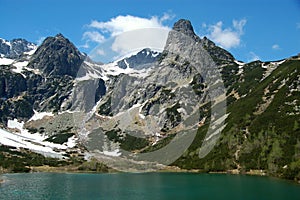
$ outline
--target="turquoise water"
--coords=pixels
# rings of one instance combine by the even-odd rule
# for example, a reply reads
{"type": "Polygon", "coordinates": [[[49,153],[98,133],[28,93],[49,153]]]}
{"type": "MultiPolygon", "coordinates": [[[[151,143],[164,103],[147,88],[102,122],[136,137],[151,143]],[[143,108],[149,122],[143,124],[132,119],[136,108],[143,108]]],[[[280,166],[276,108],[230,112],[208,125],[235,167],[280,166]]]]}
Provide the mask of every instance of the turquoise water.
{"type": "Polygon", "coordinates": [[[274,200],[279,199],[300,199],[300,185],[272,178],[240,175],[210,174],[176,173],[150,173],[132,174],[128,173],[106,174],[78,174],[56,173],[33,173],[29,174],[4,174],[0,179],[5,179],[4,183],[0,184],[0,199],[31,199],[29,200],[39,199],[103,199],[107,200],[112,199],[123,199],[134,200],[149,199],[153,200],[158,199],[240,199],[270,199],[274,200]]]}

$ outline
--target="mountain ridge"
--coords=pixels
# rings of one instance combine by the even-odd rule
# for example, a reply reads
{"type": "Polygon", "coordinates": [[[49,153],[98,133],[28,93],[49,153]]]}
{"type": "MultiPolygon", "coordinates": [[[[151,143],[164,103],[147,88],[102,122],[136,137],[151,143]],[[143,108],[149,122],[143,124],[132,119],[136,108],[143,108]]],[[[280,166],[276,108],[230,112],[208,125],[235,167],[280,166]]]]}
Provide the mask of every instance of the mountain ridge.
{"type": "Polygon", "coordinates": [[[1,57],[12,58],[10,59],[18,58],[22,53],[27,52],[28,52],[35,49],[36,47],[35,43],[29,42],[24,39],[18,38],[20,39],[14,39],[10,41],[0,38],[0,53],[1,57]]]}
{"type": "MultiPolygon", "coordinates": [[[[19,132],[26,130],[44,137],[40,140],[34,140],[35,144],[52,146],[44,141],[60,145],[52,154],[56,156],[67,154],[65,158],[78,159],[83,163],[82,157],[88,151],[92,151],[95,145],[107,156],[112,155],[117,160],[124,149],[130,152],[152,152],[171,141],[175,134],[187,129],[182,122],[188,119],[188,114],[199,109],[199,116],[193,119],[198,125],[197,135],[189,148],[175,161],[169,164],[185,169],[199,169],[205,171],[226,171],[237,170],[242,173],[252,170],[261,170],[267,174],[296,180],[300,180],[299,109],[299,55],[277,62],[264,62],[258,61],[247,63],[237,62],[229,52],[217,46],[206,37],[200,39],[194,32],[190,20],[179,20],[170,32],[165,51],[153,59],[142,59],[154,54],[147,49],[140,52],[139,57],[124,58],[123,64],[113,63],[105,65],[94,63],[86,57],[67,39],[61,34],[46,38],[29,59],[27,65],[23,66],[21,71],[13,71],[14,64],[1,65],[0,84],[1,127],[18,134],[18,128],[8,127],[8,123],[18,125],[18,123],[25,122],[19,132]],[[215,75],[219,71],[226,90],[226,97],[228,112],[223,116],[226,120],[222,134],[206,137],[213,110],[206,94],[211,85],[205,77],[215,75]],[[201,160],[198,156],[199,146],[209,139],[215,137],[216,146],[201,160]],[[126,59],[137,65],[146,64],[150,66],[149,71],[127,71],[126,59]],[[84,121],[80,116],[74,119],[74,111],[86,108],[84,121]],[[79,141],[81,133],[92,139],[92,143],[79,141]],[[157,120],[159,128],[146,123],[151,120],[157,120]],[[86,126],[87,132],[78,131],[78,125],[86,126]],[[216,71],[209,71],[209,66],[216,66],[216,71]],[[97,122],[99,128],[88,130],[97,122]],[[102,141],[103,136],[103,143],[96,143],[97,139],[102,141]],[[72,140],[75,145],[67,146],[72,140]],[[192,90],[185,92],[186,86],[192,90]],[[76,155],[71,154],[72,151],[78,151],[76,155]],[[285,125],[286,121],[294,126],[285,125]],[[83,102],[78,105],[76,99],[83,102]],[[28,120],[35,117],[37,120],[28,120]]],[[[220,96],[223,91],[221,88],[210,94],[211,98],[220,96]]],[[[12,138],[2,138],[2,141],[12,141],[12,138]]],[[[4,152],[14,153],[4,147],[4,152]]],[[[21,138],[20,143],[25,144],[25,140],[21,138]]],[[[1,167],[6,166],[4,162],[0,162],[1,167]]],[[[219,80],[218,76],[210,81],[219,80]]],[[[10,159],[5,157],[6,163],[10,159]]]]}

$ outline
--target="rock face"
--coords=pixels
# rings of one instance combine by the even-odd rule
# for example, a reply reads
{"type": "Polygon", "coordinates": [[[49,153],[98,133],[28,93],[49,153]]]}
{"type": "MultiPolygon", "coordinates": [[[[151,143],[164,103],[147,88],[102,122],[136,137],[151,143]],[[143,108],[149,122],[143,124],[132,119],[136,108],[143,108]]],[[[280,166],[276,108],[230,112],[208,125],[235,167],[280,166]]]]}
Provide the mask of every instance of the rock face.
{"type": "Polygon", "coordinates": [[[33,43],[29,42],[24,39],[14,39],[10,41],[5,40],[0,38],[0,53],[1,57],[5,57],[8,58],[15,59],[21,56],[24,52],[28,52],[35,49],[36,45],[33,43]]]}
{"type": "Polygon", "coordinates": [[[76,77],[78,71],[82,63],[85,58],[72,43],[61,34],[59,34],[54,37],[48,37],[41,45],[36,51],[31,60],[28,66],[32,68],[41,70],[45,76],[61,76],[68,75],[74,77],[76,77]]]}
{"type": "Polygon", "coordinates": [[[0,115],[0,122],[6,125],[7,120],[11,118],[17,118],[25,120],[31,117],[33,113],[31,100],[28,96],[24,95],[27,91],[27,80],[20,74],[16,74],[11,72],[9,66],[0,66],[1,71],[0,72],[0,108],[1,106],[0,115]]]}
{"type": "Polygon", "coordinates": [[[18,96],[23,92],[27,90],[27,82],[25,78],[20,74],[14,74],[10,73],[10,71],[9,67],[3,67],[0,72],[0,98],[7,99],[7,98],[11,98],[15,96],[18,96]]]}

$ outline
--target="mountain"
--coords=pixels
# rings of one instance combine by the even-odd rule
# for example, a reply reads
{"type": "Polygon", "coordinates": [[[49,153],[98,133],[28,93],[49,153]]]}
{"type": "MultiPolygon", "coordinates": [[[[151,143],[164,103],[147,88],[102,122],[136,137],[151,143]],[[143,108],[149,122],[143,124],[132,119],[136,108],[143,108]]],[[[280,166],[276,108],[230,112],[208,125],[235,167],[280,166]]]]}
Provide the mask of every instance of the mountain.
{"type": "Polygon", "coordinates": [[[120,68],[125,69],[128,67],[128,68],[139,69],[150,67],[152,63],[156,61],[159,58],[160,54],[159,52],[153,51],[151,49],[147,48],[142,50],[135,55],[130,56],[129,58],[125,58],[121,60],[117,63],[120,68]]]}
{"type": "Polygon", "coordinates": [[[61,34],[59,34],[54,37],[50,37],[46,38],[40,47],[38,47],[35,53],[32,57],[28,67],[40,70],[44,75],[49,76],[62,76],[66,75],[76,77],[78,71],[81,65],[85,58],[72,43],[61,34]]]}
{"type": "Polygon", "coordinates": [[[281,60],[267,62],[257,61],[246,63],[236,60],[231,53],[219,47],[206,37],[202,38],[196,35],[189,20],[178,20],[170,32],[163,52],[156,52],[148,48],[142,50],[134,55],[112,63],[100,64],[92,61],[89,57],[82,53],[66,38],[61,34],[46,38],[39,47],[19,49],[18,56],[11,56],[5,45],[12,47],[8,41],[2,40],[1,51],[2,64],[0,74],[0,144],[1,167],[11,171],[30,170],[26,166],[48,165],[55,166],[76,166],[81,169],[99,171],[108,169],[102,162],[111,167],[121,170],[158,170],[168,165],[185,169],[195,169],[206,172],[254,173],[271,175],[300,181],[300,136],[299,119],[300,111],[299,96],[300,92],[299,55],[281,60]]]}
{"type": "Polygon", "coordinates": [[[22,60],[25,58],[15,60],[11,65],[2,65],[0,80],[0,84],[1,104],[2,108],[0,121],[5,124],[11,118],[16,118],[27,121],[34,114],[34,110],[39,111],[52,111],[57,112],[65,99],[71,92],[72,81],[85,57],[76,49],[74,45],[61,35],[60,34],[55,37],[49,37],[38,47],[33,55],[26,61],[22,60]],[[17,66],[17,70],[13,69],[17,66]]]}
{"type": "Polygon", "coordinates": [[[24,53],[29,52],[33,50],[35,50],[36,46],[34,43],[29,42],[24,39],[14,39],[10,41],[5,40],[0,38],[0,57],[2,58],[4,57],[13,59],[17,58],[23,54],[24,53]]]}

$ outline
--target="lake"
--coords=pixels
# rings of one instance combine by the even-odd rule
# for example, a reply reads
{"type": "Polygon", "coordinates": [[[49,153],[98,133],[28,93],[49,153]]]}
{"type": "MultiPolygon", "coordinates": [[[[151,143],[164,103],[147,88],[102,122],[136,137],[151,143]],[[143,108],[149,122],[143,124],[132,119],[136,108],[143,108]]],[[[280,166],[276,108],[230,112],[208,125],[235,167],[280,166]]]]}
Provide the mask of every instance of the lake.
{"type": "Polygon", "coordinates": [[[137,200],[146,199],[154,200],[159,199],[223,199],[270,199],[274,200],[279,199],[300,199],[300,185],[295,184],[287,181],[266,177],[239,175],[213,174],[179,173],[127,173],[105,174],[83,174],[61,173],[29,173],[27,174],[5,174],[0,176],[0,179],[4,179],[4,183],[0,184],[0,199],[28,199],[32,200],[37,199],[102,199],[108,200],[113,199],[137,200]]]}

